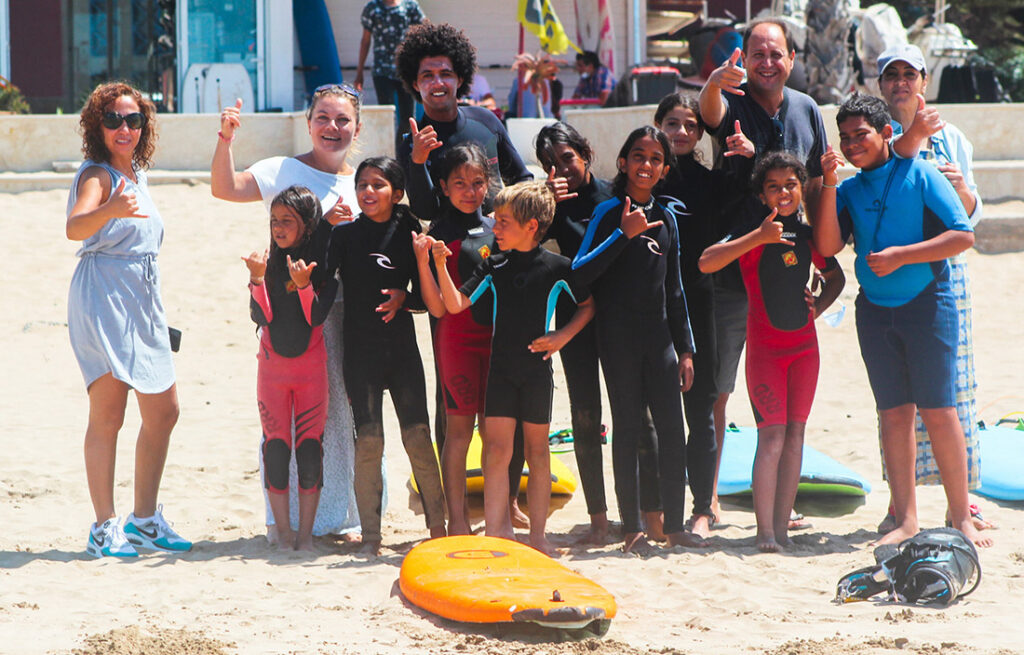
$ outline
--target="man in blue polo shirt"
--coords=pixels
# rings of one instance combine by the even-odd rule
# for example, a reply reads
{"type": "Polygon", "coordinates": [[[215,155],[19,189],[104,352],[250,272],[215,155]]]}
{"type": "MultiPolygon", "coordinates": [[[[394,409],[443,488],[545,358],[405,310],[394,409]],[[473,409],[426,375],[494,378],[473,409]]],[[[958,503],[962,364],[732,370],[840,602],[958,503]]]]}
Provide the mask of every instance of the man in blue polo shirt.
{"type": "Polygon", "coordinates": [[[814,226],[814,243],[823,257],[839,253],[852,233],[856,252],[855,269],[861,289],[856,301],[856,320],[859,342],[880,419],[883,449],[897,527],[879,540],[878,544],[897,543],[918,533],[914,470],[916,444],[914,433],[915,411],[919,411],[928,430],[946,494],[952,525],[981,547],[993,544],[974,527],[969,510],[965,437],[955,409],[955,352],[957,340],[957,312],[950,287],[948,259],[974,245],[973,231],[961,201],[945,176],[924,160],[895,158],[888,143],[892,136],[889,111],[882,99],[856,94],[842,105],[837,115],[842,154],[861,172],[837,186],[840,157],[830,146],[823,157],[822,199],[814,226]]]}

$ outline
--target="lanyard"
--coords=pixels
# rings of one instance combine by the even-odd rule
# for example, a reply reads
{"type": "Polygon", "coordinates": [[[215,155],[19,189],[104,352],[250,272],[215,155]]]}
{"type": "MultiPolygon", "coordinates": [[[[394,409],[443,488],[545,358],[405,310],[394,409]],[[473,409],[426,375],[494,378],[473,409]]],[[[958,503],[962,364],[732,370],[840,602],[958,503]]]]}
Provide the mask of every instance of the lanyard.
{"type": "Polygon", "coordinates": [[[892,167],[888,175],[879,206],[878,218],[875,226],[870,245],[869,252],[875,252],[878,233],[882,223],[884,213],[887,208],[886,203],[892,184],[896,176],[897,169],[904,160],[891,155],[893,162],[892,167]]]}

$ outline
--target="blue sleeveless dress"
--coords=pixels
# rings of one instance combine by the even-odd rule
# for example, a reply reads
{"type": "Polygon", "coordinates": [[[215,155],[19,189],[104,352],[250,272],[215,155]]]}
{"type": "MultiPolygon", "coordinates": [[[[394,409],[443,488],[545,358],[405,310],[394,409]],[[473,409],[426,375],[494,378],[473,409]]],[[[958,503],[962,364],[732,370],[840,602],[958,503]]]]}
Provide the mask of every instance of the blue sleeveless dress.
{"type": "MultiPolygon", "coordinates": [[[[163,222],[149,195],[145,171],[137,171],[138,183],[126,178],[125,192],[135,193],[140,212],[148,218],[116,218],[109,221],[95,234],[84,241],[77,255],[80,259],[72,278],[68,300],[68,323],[71,343],[87,387],[108,372],[141,393],[153,394],[165,391],[175,383],[175,376],[166,319],[160,293],[157,257],[164,233],[163,222]]],[[[67,208],[68,216],[76,201],[79,180],[88,167],[98,167],[108,171],[114,189],[124,176],[111,166],[86,160],[82,165],[71,187],[67,208]]]]}

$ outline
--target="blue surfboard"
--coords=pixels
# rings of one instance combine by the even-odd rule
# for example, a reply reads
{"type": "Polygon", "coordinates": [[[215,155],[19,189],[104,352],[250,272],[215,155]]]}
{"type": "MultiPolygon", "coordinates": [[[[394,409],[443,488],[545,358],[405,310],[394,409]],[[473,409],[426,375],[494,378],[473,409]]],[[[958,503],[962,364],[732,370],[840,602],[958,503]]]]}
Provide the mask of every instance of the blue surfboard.
{"type": "MultiPolygon", "coordinates": [[[[864,496],[871,491],[870,484],[863,477],[834,459],[805,444],[798,493],[805,494],[847,496],[864,496]]],[[[731,425],[726,429],[717,488],[718,495],[751,494],[753,460],[757,445],[757,430],[753,428],[741,428],[731,425]]]]}
{"type": "Polygon", "coordinates": [[[1019,501],[1024,500],[1024,477],[1021,473],[1024,468],[1024,429],[998,425],[993,427],[983,426],[979,432],[981,465],[981,485],[974,492],[998,500],[1019,501]]]}
{"type": "Polygon", "coordinates": [[[328,12],[324,0],[293,0],[293,17],[298,38],[307,95],[311,95],[317,87],[327,84],[337,84],[343,81],[337,47],[328,12]]]}

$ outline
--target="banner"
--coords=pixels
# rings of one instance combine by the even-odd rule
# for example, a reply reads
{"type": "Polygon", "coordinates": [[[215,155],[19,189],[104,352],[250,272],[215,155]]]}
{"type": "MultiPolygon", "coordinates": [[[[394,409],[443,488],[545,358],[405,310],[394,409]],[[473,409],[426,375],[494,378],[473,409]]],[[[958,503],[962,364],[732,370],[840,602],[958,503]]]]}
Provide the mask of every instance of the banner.
{"type": "Polygon", "coordinates": [[[520,0],[518,7],[518,20],[524,26],[526,30],[538,37],[542,49],[551,54],[560,54],[566,51],[571,47],[579,53],[580,50],[569,38],[555,12],[550,0],[520,0]]]}
{"type": "Polygon", "coordinates": [[[614,56],[615,40],[612,24],[609,0],[574,0],[577,41],[585,48],[596,52],[600,60],[611,72],[615,73],[614,56]]]}

